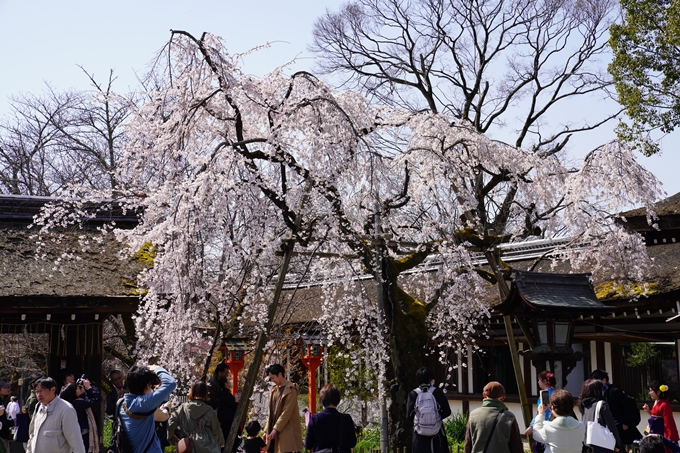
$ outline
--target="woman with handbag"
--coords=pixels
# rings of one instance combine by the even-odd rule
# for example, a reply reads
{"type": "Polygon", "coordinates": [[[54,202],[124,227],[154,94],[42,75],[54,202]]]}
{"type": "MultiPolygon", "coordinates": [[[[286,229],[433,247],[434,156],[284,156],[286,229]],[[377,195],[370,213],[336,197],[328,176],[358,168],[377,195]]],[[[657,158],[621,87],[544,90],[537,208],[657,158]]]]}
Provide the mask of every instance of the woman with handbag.
{"type": "Polygon", "coordinates": [[[311,415],[304,443],[305,449],[319,453],[351,453],[351,449],[356,445],[356,436],[354,423],[350,415],[341,413],[336,409],[341,397],[339,389],[332,384],[327,384],[320,390],[319,397],[324,409],[321,413],[311,415]]]}
{"type": "Polygon", "coordinates": [[[622,443],[619,437],[614,419],[604,398],[604,385],[601,380],[591,379],[585,381],[582,387],[578,405],[582,416],[582,421],[586,427],[586,432],[584,440],[584,444],[592,449],[593,453],[610,453],[613,451],[625,451],[622,443]]]}
{"type": "MultiPolygon", "coordinates": [[[[655,380],[649,383],[649,396],[654,402],[651,409],[647,403],[642,408],[653,418],[663,420],[663,432],[649,431],[652,433],[663,435],[663,437],[673,442],[677,443],[680,439],[673,415],[673,412],[668,401],[668,397],[667,393],[669,389],[667,385],[661,383],[660,381],[655,380]]],[[[650,428],[653,421],[650,417],[650,428]]],[[[666,449],[667,453],[670,450],[666,449]]]]}
{"type": "Polygon", "coordinates": [[[178,453],[220,453],[225,443],[218,419],[212,407],[206,402],[208,398],[208,388],[205,382],[197,381],[191,387],[187,402],[180,405],[170,416],[168,427],[168,440],[174,444],[178,444],[178,453]],[[177,430],[181,432],[182,439],[178,441],[177,430]]]}

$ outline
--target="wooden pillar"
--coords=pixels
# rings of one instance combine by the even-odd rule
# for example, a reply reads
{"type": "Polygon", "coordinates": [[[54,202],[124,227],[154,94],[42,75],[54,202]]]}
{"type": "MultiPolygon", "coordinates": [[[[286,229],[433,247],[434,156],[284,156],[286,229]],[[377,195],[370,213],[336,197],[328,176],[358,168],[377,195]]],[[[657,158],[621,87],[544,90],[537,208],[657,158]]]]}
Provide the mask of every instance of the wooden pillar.
{"type": "Polygon", "coordinates": [[[606,369],[605,360],[605,351],[604,342],[602,341],[596,341],[596,357],[597,369],[604,370],[606,369]]]}
{"type": "MultiPolygon", "coordinates": [[[[470,365],[463,367],[462,362],[463,358],[462,354],[459,354],[459,383],[460,393],[463,395],[467,395],[470,393],[469,382],[469,373],[471,372],[470,365]]],[[[464,398],[462,402],[462,412],[465,414],[469,414],[470,410],[468,398],[464,398]]],[[[468,349],[468,353],[464,360],[469,364],[469,355],[472,349],[468,349]]]]}

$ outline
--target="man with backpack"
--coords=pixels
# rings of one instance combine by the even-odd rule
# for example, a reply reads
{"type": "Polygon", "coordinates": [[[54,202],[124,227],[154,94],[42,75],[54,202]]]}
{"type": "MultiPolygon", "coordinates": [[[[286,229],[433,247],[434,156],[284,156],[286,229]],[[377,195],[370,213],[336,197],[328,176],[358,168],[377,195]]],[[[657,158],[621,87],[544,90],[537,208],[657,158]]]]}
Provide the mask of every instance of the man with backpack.
{"type": "Polygon", "coordinates": [[[633,440],[640,440],[642,436],[637,427],[641,420],[640,411],[637,406],[635,399],[627,395],[623,390],[616,387],[609,382],[609,376],[607,372],[603,370],[596,370],[591,373],[591,379],[601,380],[605,386],[604,397],[606,402],[615,421],[619,436],[623,444],[627,446],[633,444],[633,440]]]}
{"type": "Polygon", "coordinates": [[[416,382],[418,387],[409,393],[407,404],[407,413],[414,426],[412,440],[412,453],[448,453],[448,442],[442,424],[442,420],[451,415],[451,409],[442,390],[434,387],[434,374],[429,368],[423,367],[416,372],[416,382]]]}
{"type": "Polygon", "coordinates": [[[117,405],[116,414],[117,420],[113,423],[120,425],[120,438],[118,444],[118,453],[164,453],[155,432],[154,414],[157,408],[167,401],[170,395],[176,386],[175,380],[164,368],[154,365],[143,366],[135,365],[129,371],[127,377],[128,393],[124,395],[117,405]],[[129,448],[131,452],[123,451],[129,448]],[[158,388],[154,388],[159,384],[158,388]]]}

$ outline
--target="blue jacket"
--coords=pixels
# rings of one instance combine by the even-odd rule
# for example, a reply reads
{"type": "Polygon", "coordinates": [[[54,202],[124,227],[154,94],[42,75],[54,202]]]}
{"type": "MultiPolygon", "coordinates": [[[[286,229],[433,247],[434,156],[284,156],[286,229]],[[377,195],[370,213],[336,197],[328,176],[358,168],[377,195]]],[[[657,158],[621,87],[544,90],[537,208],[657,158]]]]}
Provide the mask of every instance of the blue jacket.
{"type": "Polygon", "coordinates": [[[316,450],[342,445],[341,449],[341,453],[349,453],[355,446],[357,442],[354,423],[350,415],[341,413],[334,408],[325,408],[322,412],[312,415],[308,426],[304,445],[309,450],[313,449],[316,450]],[[340,435],[342,440],[340,443],[340,435]]]}
{"type": "Polygon", "coordinates": [[[163,367],[157,367],[156,373],[161,382],[160,387],[149,394],[137,395],[129,393],[125,394],[123,398],[130,412],[134,414],[151,414],[143,419],[134,419],[129,417],[121,406],[121,418],[124,430],[133,448],[135,453],[163,453],[162,447],[155,433],[155,427],[153,413],[163,402],[167,401],[170,395],[176,387],[176,383],[173,377],[163,367]]]}

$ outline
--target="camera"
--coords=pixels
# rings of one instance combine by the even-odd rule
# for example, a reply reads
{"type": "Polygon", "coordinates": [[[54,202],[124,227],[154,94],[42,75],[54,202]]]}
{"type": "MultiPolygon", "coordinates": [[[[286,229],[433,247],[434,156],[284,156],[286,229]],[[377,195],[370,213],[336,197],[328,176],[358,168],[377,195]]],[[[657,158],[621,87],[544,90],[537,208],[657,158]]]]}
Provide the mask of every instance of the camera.
{"type": "Polygon", "coordinates": [[[153,387],[157,386],[161,384],[160,378],[154,373],[152,373],[151,380],[151,386],[153,387]]]}
{"type": "MultiPolygon", "coordinates": [[[[83,384],[83,380],[89,380],[86,374],[84,374],[76,381],[76,385],[78,386],[82,386],[83,384]]],[[[94,382],[90,381],[91,386],[95,386],[94,382]]]]}

